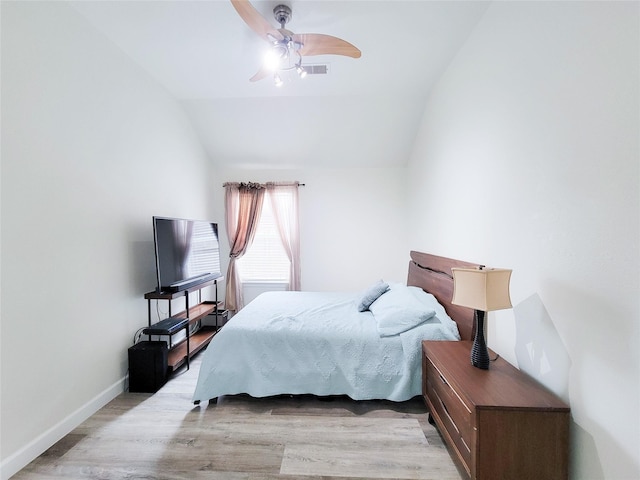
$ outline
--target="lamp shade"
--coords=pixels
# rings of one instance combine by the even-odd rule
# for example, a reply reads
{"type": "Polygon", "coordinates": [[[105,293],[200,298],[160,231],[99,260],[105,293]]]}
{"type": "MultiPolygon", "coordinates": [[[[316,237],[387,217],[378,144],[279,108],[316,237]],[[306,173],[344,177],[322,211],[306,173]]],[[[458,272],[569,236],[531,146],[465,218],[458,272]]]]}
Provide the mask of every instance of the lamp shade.
{"type": "Polygon", "coordinates": [[[452,304],[463,306],[487,312],[489,311],[512,308],[509,292],[509,283],[512,270],[508,269],[478,269],[452,268],[454,283],[454,289],[453,293],[452,304]]]}

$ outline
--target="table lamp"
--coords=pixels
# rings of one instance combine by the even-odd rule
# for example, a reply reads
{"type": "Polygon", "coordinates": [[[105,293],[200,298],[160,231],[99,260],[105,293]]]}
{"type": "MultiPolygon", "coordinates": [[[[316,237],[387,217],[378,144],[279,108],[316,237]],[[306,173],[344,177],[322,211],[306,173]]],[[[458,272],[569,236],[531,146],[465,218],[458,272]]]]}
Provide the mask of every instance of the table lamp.
{"type": "Polygon", "coordinates": [[[471,352],[471,362],[473,366],[482,369],[489,369],[490,360],[484,334],[484,326],[485,312],[510,308],[512,307],[509,294],[509,283],[512,270],[487,268],[482,266],[478,268],[452,268],[454,286],[452,304],[475,309],[475,336],[471,352]]]}

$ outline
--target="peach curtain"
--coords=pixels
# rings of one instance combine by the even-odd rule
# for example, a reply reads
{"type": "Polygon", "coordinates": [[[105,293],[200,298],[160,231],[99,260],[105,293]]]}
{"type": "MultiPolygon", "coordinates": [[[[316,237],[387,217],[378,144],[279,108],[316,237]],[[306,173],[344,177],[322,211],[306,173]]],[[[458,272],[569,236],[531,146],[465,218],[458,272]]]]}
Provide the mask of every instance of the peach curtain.
{"type": "Polygon", "coordinates": [[[289,290],[299,291],[301,289],[300,274],[300,242],[299,225],[298,194],[299,182],[289,183],[268,182],[266,185],[267,192],[272,208],[284,249],[290,261],[289,290]]]}
{"type": "Polygon", "coordinates": [[[235,263],[237,259],[243,256],[252,243],[261,214],[265,191],[265,186],[255,183],[225,183],[225,220],[230,249],[230,259],[227,273],[225,303],[225,308],[232,311],[236,311],[243,307],[243,300],[242,287],[235,263]]]}

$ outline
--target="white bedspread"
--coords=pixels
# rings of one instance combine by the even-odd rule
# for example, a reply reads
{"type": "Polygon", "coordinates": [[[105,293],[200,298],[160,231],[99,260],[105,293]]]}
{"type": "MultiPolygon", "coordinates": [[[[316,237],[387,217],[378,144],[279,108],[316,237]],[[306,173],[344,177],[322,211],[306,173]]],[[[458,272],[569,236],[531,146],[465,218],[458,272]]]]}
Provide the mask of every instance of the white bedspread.
{"type": "Polygon", "coordinates": [[[355,400],[370,399],[407,400],[421,393],[421,341],[426,339],[455,340],[459,338],[456,326],[441,307],[433,318],[427,322],[399,335],[381,338],[376,327],[376,322],[371,312],[357,312],[358,294],[305,292],[271,292],[262,294],[234,316],[211,341],[204,354],[193,401],[204,401],[227,394],[246,393],[256,397],[284,394],[347,395],[355,400]]]}

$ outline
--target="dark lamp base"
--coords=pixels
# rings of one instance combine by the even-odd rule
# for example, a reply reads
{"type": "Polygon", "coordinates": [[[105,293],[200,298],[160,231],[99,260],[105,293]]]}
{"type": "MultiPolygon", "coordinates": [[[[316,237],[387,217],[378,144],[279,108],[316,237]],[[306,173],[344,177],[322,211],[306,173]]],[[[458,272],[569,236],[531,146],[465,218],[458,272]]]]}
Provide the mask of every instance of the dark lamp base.
{"type": "Polygon", "coordinates": [[[471,364],[475,367],[482,369],[489,369],[490,359],[484,335],[484,324],[485,312],[477,309],[475,312],[476,327],[475,336],[471,352],[471,364]]]}

